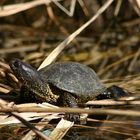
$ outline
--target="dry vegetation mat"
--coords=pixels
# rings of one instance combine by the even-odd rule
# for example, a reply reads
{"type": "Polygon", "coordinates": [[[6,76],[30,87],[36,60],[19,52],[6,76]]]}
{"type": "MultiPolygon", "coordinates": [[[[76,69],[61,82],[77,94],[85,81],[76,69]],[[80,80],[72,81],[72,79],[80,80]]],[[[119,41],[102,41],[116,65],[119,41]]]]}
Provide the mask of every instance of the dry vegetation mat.
{"type": "Polygon", "coordinates": [[[68,1],[50,0],[12,1],[3,0],[1,3],[0,14],[1,21],[0,22],[0,56],[0,131],[1,139],[20,139],[24,140],[41,139],[49,140],[72,139],[94,139],[113,140],[122,139],[129,140],[140,139],[140,17],[140,2],[137,0],[129,0],[125,2],[121,0],[116,1],[112,0],[103,1],[105,0],[87,0],[74,0],[68,1]],[[74,61],[82,63],[89,66],[95,70],[100,78],[103,84],[107,87],[114,85],[121,87],[125,92],[129,93],[129,96],[120,98],[115,100],[113,99],[93,100],[83,104],[84,108],[59,107],[46,102],[40,103],[22,103],[18,104],[15,102],[16,98],[16,92],[14,96],[10,94],[10,91],[20,89],[22,83],[20,83],[11,70],[9,66],[9,62],[12,57],[17,57],[32,64],[39,70],[56,61],[74,61]],[[64,115],[68,113],[80,113],[80,119],[81,123],[77,124],[66,119],[64,115]]]}

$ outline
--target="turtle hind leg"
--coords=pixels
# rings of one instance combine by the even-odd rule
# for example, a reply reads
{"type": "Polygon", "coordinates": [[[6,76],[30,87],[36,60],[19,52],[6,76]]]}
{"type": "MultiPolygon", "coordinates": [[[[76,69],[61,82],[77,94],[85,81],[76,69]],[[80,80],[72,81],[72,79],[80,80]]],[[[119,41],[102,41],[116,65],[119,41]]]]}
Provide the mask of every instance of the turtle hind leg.
{"type": "Polygon", "coordinates": [[[121,97],[124,97],[129,95],[129,93],[122,88],[115,85],[114,85],[110,87],[106,90],[110,93],[110,98],[117,99],[121,97]]]}
{"type": "Polygon", "coordinates": [[[122,88],[115,85],[112,86],[108,88],[107,89],[106,91],[98,96],[97,95],[97,100],[108,99],[117,99],[121,97],[124,97],[129,95],[129,93],[127,92],[122,88]]]}

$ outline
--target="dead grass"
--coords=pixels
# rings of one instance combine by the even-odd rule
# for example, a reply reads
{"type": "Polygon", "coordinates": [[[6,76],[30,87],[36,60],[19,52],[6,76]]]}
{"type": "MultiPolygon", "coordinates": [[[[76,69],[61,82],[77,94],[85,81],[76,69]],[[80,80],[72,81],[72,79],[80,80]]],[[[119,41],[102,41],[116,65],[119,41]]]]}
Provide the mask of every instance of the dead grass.
{"type": "MultiPolygon", "coordinates": [[[[9,68],[8,61],[13,57],[18,57],[29,62],[35,66],[41,68],[52,63],[54,61],[64,61],[68,60],[81,62],[95,69],[102,81],[106,86],[117,85],[123,88],[130,93],[130,96],[116,101],[115,100],[90,101],[86,104],[95,106],[94,109],[83,109],[79,108],[75,109],[71,108],[60,108],[46,103],[38,104],[34,103],[17,105],[12,102],[8,102],[4,100],[0,99],[0,134],[3,139],[15,139],[30,140],[36,137],[36,139],[69,139],[71,135],[76,138],[90,137],[96,139],[109,139],[113,140],[118,139],[127,139],[125,140],[139,139],[140,127],[139,111],[140,107],[140,98],[139,94],[140,90],[140,46],[139,25],[140,21],[136,14],[140,14],[139,2],[136,0],[127,2],[128,7],[134,8],[135,12],[128,9],[126,12],[123,8],[123,0],[115,2],[113,0],[109,0],[101,6],[96,0],[87,2],[81,0],[61,3],[55,2],[53,1],[62,11],[55,7],[54,6],[51,1],[47,1],[40,0],[18,3],[12,5],[5,4],[5,0],[2,2],[4,4],[0,11],[0,17],[6,17],[10,15],[17,14],[28,9],[26,16],[29,17],[24,19],[27,25],[25,25],[21,21],[16,25],[18,21],[8,25],[5,21],[0,27],[1,40],[2,44],[0,50],[1,57],[0,66],[0,92],[4,95],[2,96],[9,95],[9,91],[20,88],[20,84],[9,68]],[[89,116],[87,119],[87,124],[77,125],[64,119],[59,120],[68,112],[77,112],[82,114],[81,117],[83,122],[85,122],[87,114],[94,114],[97,118],[95,119],[89,116]],[[83,14],[79,13],[81,17],[76,17],[75,19],[74,11],[81,11],[75,6],[76,1],[81,7],[83,14]],[[108,115],[107,119],[99,120],[98,115],[108,115]],[[69,13],[62,5],[69,5],[71,9],[69,13]],[[64,14],[60,15],[63,10],[68,16],[73,16],[70,20],[67,16],[67,21],[64,14]],[[40,12],[39,5],[45,5],[44,11],[40,12]],[[94,9],[99,9],[96,12],[89,6],[94,4],[94,9]],[[47,23],[43,22],[46,17],[49,19],[47,23]],[[39,66],[43,59],[44,61],[40,67],[39,66]],[[101,32],[95,31],[101,28],[101,32]],[[103,108],[95,108],[101,106],[102,104],[103,108]],[[32,19],[36,15],[36,20],[32,19]],[[136,19],[133,19],[133,15],[135,15],[136,19]],[[10,127],[15,124],[15,128],[10,127]],[[118,21],[119,17],[122,21],[118,21]],[[27,26],[29,22],[31,26],[27,26]],[[82,19],[82,16],[87,17],[82,19]],[[37,9],[30,9],[34,7],[37,9]],[[129,18],[126,20],[127,15],[129,18]],[[83,32],[82,36],[79,35],[83,32]],[[93,25],[97,25],[94,28],[93,25]],[[46,15],[46,10],[48,14],[46,15]],[[125,16],[121,13],[123,12],[125,16]]],[[[17,19],[13,15],[13,22],[17,19]]]]}

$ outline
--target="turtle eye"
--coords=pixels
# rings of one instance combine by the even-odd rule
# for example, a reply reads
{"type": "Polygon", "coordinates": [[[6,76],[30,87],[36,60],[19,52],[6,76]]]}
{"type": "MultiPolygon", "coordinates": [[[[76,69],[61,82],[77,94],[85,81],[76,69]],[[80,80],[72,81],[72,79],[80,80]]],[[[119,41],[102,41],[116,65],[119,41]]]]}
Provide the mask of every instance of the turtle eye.
{"type": "Polygon", "coordinates": [[[16,61],[13,63],[14,67],[18,68],[20,65],[18,61],[16,61]]]}

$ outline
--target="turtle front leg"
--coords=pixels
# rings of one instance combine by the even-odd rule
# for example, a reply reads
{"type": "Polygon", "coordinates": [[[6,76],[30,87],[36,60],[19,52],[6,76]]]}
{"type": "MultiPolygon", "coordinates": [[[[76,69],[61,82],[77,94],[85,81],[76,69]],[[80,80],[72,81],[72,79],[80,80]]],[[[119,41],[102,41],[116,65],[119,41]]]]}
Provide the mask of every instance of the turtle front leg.
{"type": "MultiPolygon", "coordinates": [[[[72,107],[73,108],[77,108],[78,106],[76,99],[74,96],[67,92],[64,92],[63,97],[63,102],[64,106],[72,107]]],[[[77,113],[67,113],[65,117],[67,119],[71,121],[73,121],[77,123],[80,123],[80,115],[77,113]]]]}

